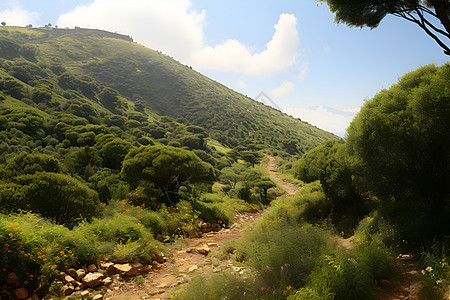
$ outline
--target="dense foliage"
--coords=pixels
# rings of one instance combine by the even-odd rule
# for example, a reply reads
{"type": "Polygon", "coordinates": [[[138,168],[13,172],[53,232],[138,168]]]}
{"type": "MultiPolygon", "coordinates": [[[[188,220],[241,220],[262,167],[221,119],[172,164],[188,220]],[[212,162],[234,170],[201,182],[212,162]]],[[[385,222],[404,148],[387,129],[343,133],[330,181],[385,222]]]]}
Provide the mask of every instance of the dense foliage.
{"type": "Polygon", "coordinates": [[[450,37],[450,3],[446,0],[350,0],[317,0],[320,2],[325,2],[330,6],[330,10],[336,14],[336,21],[345,23],[351,26],[356,26],[361,27],[366,26],[372,28],[376,28],[387,15],[393,15],[404,19],[417,25],[439,45],[443,49],[445,54],[450,55],[450,47],[449,43],[450,37]]]}
{"type": "Polygon", "coordinates": [[[450,212],[449,200],[450,188],[450,151],[449,129],[450,125],[450,65],[446,64],[439,68],[432,65],[423,67],[402,77],[399,82],[388,90],[383,90],[371,100],[366,103],[348,129],[347,145],[351,154],[355,159],[353,169],[358,179],[358,185],[361,190],[371,191],[381,200],[383,213],[399,226],[405,239],[417,242],[429,241],[449,234],[450,225],[448,216],[450,212]]]}

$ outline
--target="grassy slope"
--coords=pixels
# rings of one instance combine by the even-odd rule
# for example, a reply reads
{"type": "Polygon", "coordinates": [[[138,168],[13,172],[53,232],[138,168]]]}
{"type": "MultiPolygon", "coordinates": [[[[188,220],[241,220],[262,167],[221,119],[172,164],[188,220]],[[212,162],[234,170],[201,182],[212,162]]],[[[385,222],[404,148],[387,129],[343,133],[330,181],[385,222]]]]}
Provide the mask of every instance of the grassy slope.
{"type": "Polygon", "coordinates": [[[40,49],[39,59],[48,63],[60,63],[73,72],[83,75],[87,75],[104,85],[108,85],[133,101],[142,100],[155,113],[172,117],[186,124],[198,125],[208,129],[211,137],[229,146],[252,144],[258,144],[292,153],[303,152],[335,136],[242,95],[208,78],[167,56],[137,44],[124,40],[99,36],[95,34],[73,33],[57,37],[54,30],[47,29],[1,28],[0,32],[8,29],[15,41],[26,42],[36,45],[40,49]]]}

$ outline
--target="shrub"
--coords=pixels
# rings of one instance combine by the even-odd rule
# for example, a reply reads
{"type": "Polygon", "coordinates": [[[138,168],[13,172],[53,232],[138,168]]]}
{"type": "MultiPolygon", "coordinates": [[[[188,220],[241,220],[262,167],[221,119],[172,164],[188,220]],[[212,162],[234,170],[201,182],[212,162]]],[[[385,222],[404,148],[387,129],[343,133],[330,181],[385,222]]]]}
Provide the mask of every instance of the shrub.
{"type": "Polygon", "coordinates": [[[228,299],[232,300],[251,299],[256,299],[254,287],[251,279],[241,277],[238,275],[231,272],[225,272],[218,274],[203,274],[197,273],[193,278],[191,282],[172,294],[173,299],[194,300],[217,300],[228,299]]]}
{"type": "Polygon", "coordinates": [[[24,188],[24,194],[25,200],[31,210],[58,223],[71,227],[75,225],[83,218],[90,220],[93,216],[97,215],[99,210],[99,203],[98,194],[79,181],[67,175],[43,172],[32,175],[26,175],[19,177],[18,181],[22,184],[26,185],[24,188]]]}
{"type": "Polygon", "coordinates": [[[447,255],[448,247],[445,243],[439,244],[437,243],[432,246],[430,250],[423,251],[421,255],[421,260],[423,280],[422,292],[426,295],[427,299],[442,299],[447,291],[450,283],[450,273],[449,260],[447,255]]]}
{"type": "Polygon", "coordinates": [[[373,282],[369,272],[364,264],[359,264],[356,260],[352,258],[344,251],[339,251],[334,255],[328,255],[324,257],[314,269],[309,277],[307,286],[301,289],[296,293],[288,298],[289,300],[318,299],[340,299],[347,300],[372,299],[373,282]]]}
{"type": "Polygon", "coordinates": [[[281,293],[285,287],[290,286],[297,288],[301,287],[304,283],[311,270],[318,261],[322,254],[331,249],[331,245],[332,239],[330,233],[320,228],[312,226],[308,224],[302,226],[285,222],[281,223],[258,224],[254,230],[242,238],[237,244],[237,248],[235,256],[237,260],[250,265],[256,269],[263,280],[262,287],[266,290],[270,290],[276,293],[281,293]]]}
{"type": "Polygon", "coordinates": [[[106,255],[115,258],[126,258],[130,260],[137,260],[145,262],[151,261],[154,254],[159,253],[160,249],[159,245],[154,239],[150,231],[149,231],[133,217],[125,214],[116,213],[111,216],[100,219],[96,219],[91,223],[86,223],[79,227],[79,231],[86,235],[94,236],[97,240],[100,251],[106,255]]]}
{"type": "Polygon", "coordinates": [[[70,230],[63,226],[53,224],[34,214],[28,213],[29,214],[9,215],[11,216],[0,215],[0,256],[4,270],[0,273],[0,282],[5,275],[13,271],[18,275],[21,280],[26,281],[30,283],[37,278],[37,272],[41,273],[42,280],[50,279],[55,276],[66,266],[76,262],[83,264],[87,264],[97,261],[99,253],[94,240],[89,235],[85,235],[76,230],[70,230]]]}

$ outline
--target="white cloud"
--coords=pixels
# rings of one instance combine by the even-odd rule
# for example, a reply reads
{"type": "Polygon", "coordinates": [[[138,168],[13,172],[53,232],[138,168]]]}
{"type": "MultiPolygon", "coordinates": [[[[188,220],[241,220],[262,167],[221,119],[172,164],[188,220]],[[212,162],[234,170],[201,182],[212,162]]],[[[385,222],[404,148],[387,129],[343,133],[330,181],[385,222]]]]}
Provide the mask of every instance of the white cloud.
{"type": "Polygon", "coordinates": [[[287,80],[285,80],[281,85],[281,86],[269,92],[269,94],[275,97],[281,97],[292,91],[295,87],[293,83],[287,80]]]}
{"type": "Polygon", "coordinates": [[[248,74],[268,75],[285,69],[296,63],[299,40],[298,32],[296,28],[297,20],[295,16],[290,14],[281,14],[278,23],[274,25],[275,31],[271,40],[266,45],[266,49],[259,53],[252,53],[251,47],[247,47],[237,40],[227,40],[215,46],[205,45],[204,29],[206,17],[206,11],[198,12],[192,9],[191,0],[127,0],[94,0],[92,3],[78,7],[60,17],[56,23],[61,27],[71,27],[75,26],[97,28],[129,34],[138,42],[156,50],[159,50],[197,68],[233,71],[248,74]]]}
{"type": "MultiPolygon", "coordinates": [[[[340,135],[345,132],[350,123],[353,119],[356,114],[341,113],[337,110],[327,108],[322,105],[314,108],[291,108],[284,110],[291,115],[327,131],[340,135]]],[[[345,112],[354,112],[358,109],[346,109],[345,112]]]]}
{"type": "Polygon", "coordinates": [[[91,4],[79,6],[67,13],[60,16],[57,23],[60,27],[71,27],[76,26],[102,29],[129,34],[138,42],[156,50],[159,50],[178,59],[186,61],[193,53],[201,49],[203,41],[203,29],[205,17],[205,11],[200,12],[192,11],[190,0],[144,0],[95,0],[91,4]]]}
{"type": "Polygon", "coordinates": [[[217,69],[233,71],[256,75],[270,75],[270,73],[278,72],[287,68],[295,64],[298,55],[297,51],[299,44],[299,39],[298,32],[296,28],[297,20],[295,16],[290,14],[281,14],[277,24],[274,26],[275,32],[271,40],[267,43],[266,48],[263,52],[252,54],[250,49],[237,40],[228,40],[223,43],[213,47],[209,46],[205,46],[201,51],[195,53],[194,59],[199,67],[207,69],[217,69]]]}
{"type": "Polygon", "coordinates": [[[0,22],[4,22],[8,25],[13,26],[25,26],[33,23],[39,19],[39,13],[35,12],[30,12],[26,10],[20,5],[17,4],[17,1],[12,1],[12,8],[8,8],[0,11],[0,22]]]}
{"type": "Polygon", "coordinates": [[[359,112],[361,109],[361,107],[356,107],[358,108],[346,109],[342,110],[346,112],[350,112],[354,114],[360,113],[359,112]]]}
{"type": "Polygon", "coordinates": [[[300,72],[298,76],[299,79],[303,79],[305,78],[307,73],[309,70],[309,62],[307,61],[302,61],[300,68],[300,72]]]}

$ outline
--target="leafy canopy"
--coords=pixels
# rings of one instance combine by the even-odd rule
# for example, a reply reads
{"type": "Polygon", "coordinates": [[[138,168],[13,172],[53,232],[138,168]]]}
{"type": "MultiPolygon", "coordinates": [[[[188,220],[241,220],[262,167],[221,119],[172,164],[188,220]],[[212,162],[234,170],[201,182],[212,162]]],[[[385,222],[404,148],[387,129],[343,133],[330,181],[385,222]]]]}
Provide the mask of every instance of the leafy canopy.
{"type": "Polygon", "coordinates": [[[382,202],[384,213],[399,225],[405,238],[416,241],[448,235],[450,206],[448,201],[450,192],[450,154],[449,150],[450,114],[450,64],[439,67],[432,65],[423,67],[404,76],[399,82],[388,90],[383,90],[371,100],[367,102],[352,122],[348,130],[347,146],[355,161],[352,168],[357,176],[359,189],[373,191],[382,202]]]}
{"type": "Polygon", "coordinates": [[[156,145],[154,146],[149,146],[130,151],[123,163],[122,173],[124,180],[133,186],[137,186],[142,183],[153,183],[162,193],[168,205],[174,205],[177,198],[177,194],[180,187],[193,183],[210,182],[214,180],[214,171],[211,165],[200,160],[193,152],[178,148],[167,146],[156,145]]]}
{"type": "Polygon", "coordinates": [[[450,4],[448,0],[318,0],[318,2],[326,2],[329,6],[331,11],[336,14],[334,19],[339,23],[344,23],[350,26],[375,28],[379,25],[383,18],[389,15],[400,17],[417,25],[441,47],[446,55],[450,55],[450,4]]]}

